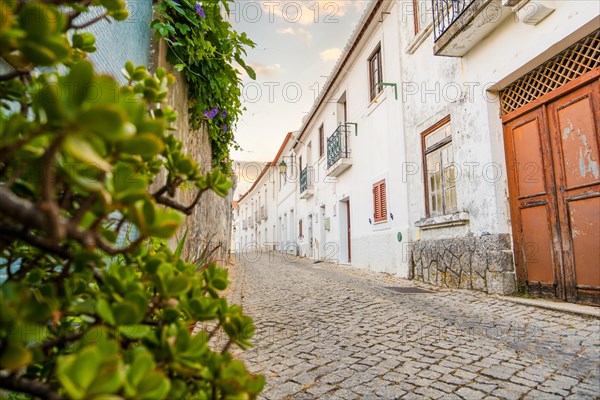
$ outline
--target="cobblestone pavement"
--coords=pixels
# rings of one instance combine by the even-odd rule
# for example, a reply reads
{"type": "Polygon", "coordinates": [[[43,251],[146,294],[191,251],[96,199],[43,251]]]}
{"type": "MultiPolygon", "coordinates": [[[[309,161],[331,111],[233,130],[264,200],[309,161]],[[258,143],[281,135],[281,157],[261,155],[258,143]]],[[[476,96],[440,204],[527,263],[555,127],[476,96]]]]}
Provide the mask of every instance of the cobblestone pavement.
{"type": "Polygon", "coordinates": [[[600,399],[600,320],[516,304],[480,293],[458,290],[446,290],[419,284],[433,292],[422,294],[400,294],[386,288],[394,286],[414,287],[416,283],[387,275],[306,260],[254,254],[238,260],[235,267],[235,282],[230,295],[232,301],[243,305],[245,312],[253,317],[257,326],[254,348],[239,354],[253,372],[263,373],[268,380],[263,396],[268,399],[395,399],[427,398],[438,399],[520,399],[600,399]]]}

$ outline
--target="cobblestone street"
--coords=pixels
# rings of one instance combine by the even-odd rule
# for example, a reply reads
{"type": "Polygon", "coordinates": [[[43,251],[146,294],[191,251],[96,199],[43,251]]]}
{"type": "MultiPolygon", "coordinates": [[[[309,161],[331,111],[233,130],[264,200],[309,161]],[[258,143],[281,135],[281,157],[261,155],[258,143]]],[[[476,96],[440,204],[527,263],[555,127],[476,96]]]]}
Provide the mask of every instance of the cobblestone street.
{"type": "Polygon", "coordinates": [[[231,293],[232,301],[243,305],[246,313],[253,317],[257,327],[254,347],[240,354],[252,371],[263,373],[268,380],[263,396],[268,399],[406,399],[415,398],[514,399],[525,398],[548,399],[570,398],[585,399],[600,398],[600,320],[520,305],[480,293],[458,290],[447,290],[419,285],[430,293],[406,294],[393,291],[388,287],[416,287],[414,282],[387,275],[289,257],[250,254],[238,259],[233,272],[235,278],[231,293]]]}

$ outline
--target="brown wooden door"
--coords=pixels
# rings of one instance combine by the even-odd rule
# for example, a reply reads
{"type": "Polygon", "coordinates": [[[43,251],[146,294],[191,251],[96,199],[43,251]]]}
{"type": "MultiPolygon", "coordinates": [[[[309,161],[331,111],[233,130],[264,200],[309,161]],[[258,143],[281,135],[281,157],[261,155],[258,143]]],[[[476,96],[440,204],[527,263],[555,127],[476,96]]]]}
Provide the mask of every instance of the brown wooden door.
{"type": "Polygon", "coordinates": [[[352,262],[351,261],[351,223],[350,200],[348,200],[346,205],[347,217],[347,233],[348,251],[348,255],[347,253],[348,259],[348,263],[352,262]]]}
{"type": "Polygon", "coordinates": [[[509,180],[509,188],[518,282],[534,295],[595,304],[600,304],[600,175],[598,171],[599,155],[599,85],[597,81],[519,117],[504,125],[504,134],[509,180]]]}
{"type": "Polygon", "coordinates": [[[549,104],[548,111],[550,136],[552,140],[554,170],[556,178],[558,211],[562,244],[562,257],[565,273],[566,300],[600,304],[600,148],[599,144],[600,118],[600,83],[596,81],[549,104]]]}
{"type": "Polygon", "coordinates": [[[509,189],[510,197],[518,281],[534,294],[553,297],[562,297],[562,282],[560,264],[560,243],[557,237],[558,221],[556,207],[554,177],[551,169],[544,168],[552,161],[545,112],[540,108],[532,112],[528,113],[506,125],[504,130],[509,178],[509,189]]]}

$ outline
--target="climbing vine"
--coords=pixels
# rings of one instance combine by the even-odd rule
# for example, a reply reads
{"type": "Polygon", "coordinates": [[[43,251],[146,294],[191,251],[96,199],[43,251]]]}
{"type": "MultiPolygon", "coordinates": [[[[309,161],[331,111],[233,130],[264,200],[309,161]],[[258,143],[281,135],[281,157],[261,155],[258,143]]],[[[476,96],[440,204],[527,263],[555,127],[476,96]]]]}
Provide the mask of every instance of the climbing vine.
{"type": "Polygon", "coordinates": [[[253,80],[256,74],[244,61],[246,48],[255,46],[245,33],[236,32],[222,14],[229,14],[231,0],[197,2],[189,0],[164,0],[154,6],[158,18],[152,22],[152,27],[158,36],[166,41],[169,47],[168,60],[177,70],[183,73],[188,85],[190,124],[196,130],[203,124],[207,126],[211,143],[214,166],[218,166],[225,172],[229,172],[231,167],[229,153],[231,148],[239,148],[234,137],[234,129],[243,109],[241,101],[241,85],[240,72],[234,67],[236,63],[242,67],[253,80]]]}

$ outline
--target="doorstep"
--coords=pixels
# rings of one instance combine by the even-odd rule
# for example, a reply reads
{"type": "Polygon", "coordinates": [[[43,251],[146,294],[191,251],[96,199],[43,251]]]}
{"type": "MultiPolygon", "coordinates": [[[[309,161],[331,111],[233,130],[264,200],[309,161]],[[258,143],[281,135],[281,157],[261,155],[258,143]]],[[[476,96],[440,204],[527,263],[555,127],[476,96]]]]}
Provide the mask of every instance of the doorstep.
{"type": "Polygon", "coordinates": [[[514,303],[563,312],[591,317],[600,319],[600,307],[596,307],[571,303],[554,301],[542,299],[532,299],[507,296],[495,296],[501,299],[509,301],[514,303]]]}

